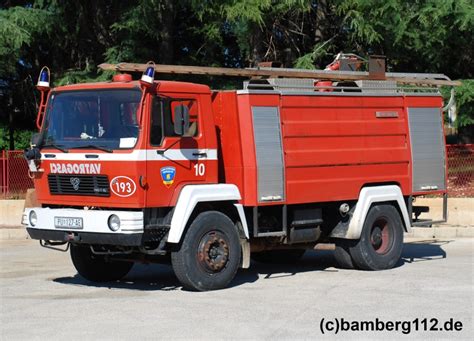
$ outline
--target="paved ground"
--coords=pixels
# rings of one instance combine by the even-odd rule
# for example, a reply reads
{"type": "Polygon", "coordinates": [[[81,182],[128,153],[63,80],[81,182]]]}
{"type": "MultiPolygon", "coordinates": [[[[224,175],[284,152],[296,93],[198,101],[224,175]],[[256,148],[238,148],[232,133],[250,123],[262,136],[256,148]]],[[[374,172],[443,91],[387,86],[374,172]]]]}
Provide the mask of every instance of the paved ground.
{"type": "MultiPolygon", "coordinates": [[[[416,238],[431,239],[436,238],[440,239],[467,238],[474,238],[474,226],[465,226],[441,224],[442,225],[436,225],[432,228],[414,227],[412,228],[410,233],[405,233],[405,238],[416,238]]],[[[10,226],[0,225],[0,241],[13,240],[21,240],[28,239],[29,237],[24,226],[10,226]]]]}
{"type": "MultiPolygon", "coordinates": [[[[285,339],[313,339],[321,336],[320,321],[337,317],[352,321],[380,319],[386,321],[438,318],[440,323],[451,318],[464,324],[462,332],[414,332],[412,327],[411,338],[466,338],[473,333],[473,271],[474,239],[464,238],[455,240],[413,241],[405,244],[402,261],[396,269],[380,272],[338,270],[331,251],[308,252],[298,266],[271,266],[255,263],[251,269],[240,271],[231,288],[215,292],[195,293],[182,290],[170,267],[162,265],[136,266],[125,280],[108,286],[90,284],[76,275],[67,254],[46,250],[32,240],[3,242],[0,246],[0,339],[96,339],[218,339],[222,338],[285,339]]],[[[402,332],[339,332],[338,337],[345,338],[398,339],[402,332]]]]}

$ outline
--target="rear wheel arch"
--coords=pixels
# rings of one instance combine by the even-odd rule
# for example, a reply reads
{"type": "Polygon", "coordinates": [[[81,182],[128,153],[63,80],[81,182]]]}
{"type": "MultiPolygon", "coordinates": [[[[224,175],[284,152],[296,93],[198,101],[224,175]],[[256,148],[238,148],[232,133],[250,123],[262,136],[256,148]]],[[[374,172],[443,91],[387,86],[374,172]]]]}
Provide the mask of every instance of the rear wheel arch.
{"type": "Polygon", "coordinates": [[[402,218],[395,202],[376,202],[371,205],[364,220],[360,236],[357,240],[353,239],[335,239],[336,246],[335,257],[340,267],[348,269],[358,268],[364,270],[381,270],[393,268],[400,259],[403,246],[403,239],[402,218]]]}
{"type": "Polygon", "coordinates": [[[349,239],[359,239],[368,213],[374,205],[386,204],[394,206],[400,216],[403,229],[407,232],[409,232],[411,228],[408,212],[405,199],[402,194],[400,187],[395,185],[384,185],[382,186],[368,186],[361,189],[356,206],[349,222],[345,227],[343,231],[339,230],[337,232],[337,236],[334,232],[331,236],[336,238],[349,239]]]}

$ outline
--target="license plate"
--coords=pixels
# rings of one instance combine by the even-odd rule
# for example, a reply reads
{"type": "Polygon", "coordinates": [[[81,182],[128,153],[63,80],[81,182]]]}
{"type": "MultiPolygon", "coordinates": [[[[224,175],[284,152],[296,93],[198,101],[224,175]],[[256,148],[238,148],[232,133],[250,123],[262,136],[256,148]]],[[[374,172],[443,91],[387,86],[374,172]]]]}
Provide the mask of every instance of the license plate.
{"type": "Polygon", "coordinates": [[[83,227],[83,220],[82,218],[70,217],[54,217],[54,223],[56,228],[80,229],[84,228],[83,227]]]}

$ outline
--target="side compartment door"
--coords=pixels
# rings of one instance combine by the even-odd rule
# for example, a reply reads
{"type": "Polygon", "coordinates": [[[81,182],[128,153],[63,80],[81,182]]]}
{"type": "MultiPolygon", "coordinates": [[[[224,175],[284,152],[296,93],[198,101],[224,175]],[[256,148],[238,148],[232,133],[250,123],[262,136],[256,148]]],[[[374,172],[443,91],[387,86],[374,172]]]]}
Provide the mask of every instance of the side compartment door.
{"type": "Polygon", "coordinates": [[[147,196],[147,207],[158,207],[169,206],[173,196],[176,190],[187,184],[205,182],[207,175],[206,168],[209,155],[206,146],[206,140],[202,130],[202,115],[200,107],[199,97],[186,94],[186,96],[176,95],[167,97],[163,96],[156,96],[152,99],[149,123],[149,145],[147,149],[147,181],[148,185],[147,196]],[[182,137],[174,133],[174,120],[176,109],[180,106],[184,106],[189,110],[190,122],[189,127],[182,137]]]}
{"type": "Polygon", "coordinates": [[[257,167],[258,202],[276,202],[285,200],[285,181],[284,168],[283,149],[281,133],[280,113],[278,107],[252,106],[252,116],[255,146],[257,167]]]}
{"type": "Polygon", "coordinates": [[[446,189],[445,176],[445,166],[446,162],[445,157],[444,137],[442,125],[442,117],[440,108],[416,108],[410,107],[408,110],[412,155],[413,169],[413,192],[421,192],[446,189]]]}

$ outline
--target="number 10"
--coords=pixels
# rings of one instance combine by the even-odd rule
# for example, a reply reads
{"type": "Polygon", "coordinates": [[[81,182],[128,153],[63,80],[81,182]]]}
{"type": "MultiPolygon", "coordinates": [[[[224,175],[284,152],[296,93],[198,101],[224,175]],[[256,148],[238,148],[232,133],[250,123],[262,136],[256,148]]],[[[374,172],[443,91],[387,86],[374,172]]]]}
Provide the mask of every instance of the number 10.
{"type": "Polygon", "coordinates": [[[195,172],[195,176],[204,176],[205,172],[205,164],[201,163],[198,163],[194,165],[195,172]]]}

